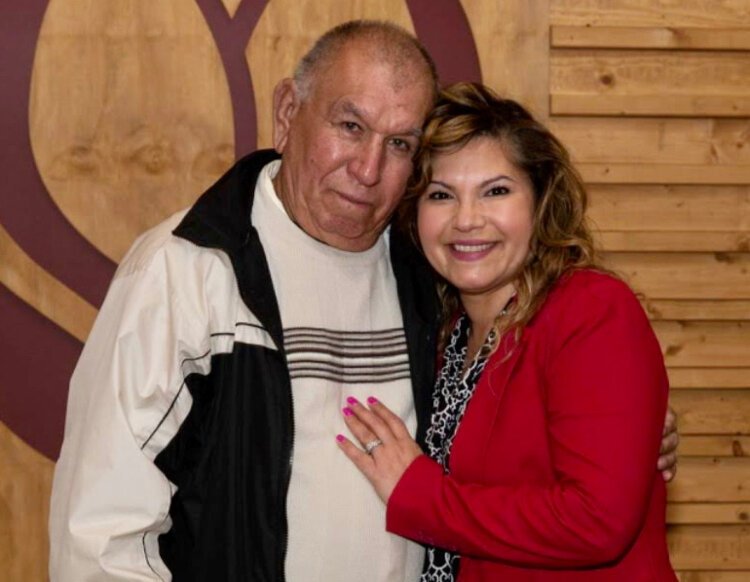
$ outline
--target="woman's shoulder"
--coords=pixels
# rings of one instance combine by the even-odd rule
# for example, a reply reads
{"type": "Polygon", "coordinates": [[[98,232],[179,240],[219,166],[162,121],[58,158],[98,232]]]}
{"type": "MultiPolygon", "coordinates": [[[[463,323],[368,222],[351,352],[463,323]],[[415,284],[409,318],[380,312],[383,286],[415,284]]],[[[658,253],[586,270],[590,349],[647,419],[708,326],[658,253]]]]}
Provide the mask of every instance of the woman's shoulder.
{"type": "Polygon", "coordinates": [[[587,313],[592,314],[604,309],[608,311],[623,309],[642,311],[639,300],[631,288],[621,279],[609,273],[592,269],[576,269],[562,276],[551,290],[541,311],[556,314],[562,311],[569,314],[578,313],[587,313]]]}
{"type": "Polygon", "coordinates": [[[606,297],[610,294],[635,297],[634,293],[627,283],[613,274],[595,269],[587,268],[585,269],[576,269],[564,274],[554,286],[550,294],[551,297],[557,295],[574,295],[606,297]]]}

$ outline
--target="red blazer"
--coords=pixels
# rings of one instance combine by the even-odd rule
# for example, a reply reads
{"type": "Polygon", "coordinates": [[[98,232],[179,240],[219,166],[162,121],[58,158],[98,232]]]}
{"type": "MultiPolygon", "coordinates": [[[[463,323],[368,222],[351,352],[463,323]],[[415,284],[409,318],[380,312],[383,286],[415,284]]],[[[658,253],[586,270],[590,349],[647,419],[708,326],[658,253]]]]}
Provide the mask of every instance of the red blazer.
{"type": "Polygon", "coordinates": [[[609,276],[591,271],[578,271],[558,283],[512,353],[506,360],[501,346],[486,365],[452,446],[449,477],[439,465],[423,454],[410,465],[390,497],[387,508],[387,530],[402,536],[457,551],[462,557],[459,582],[482,581],[676,581],[667,552],[665,530],[665,486],[656,466],[668,394],[668,383],[659,345],[638,300],[625,284],[609,276]]]}

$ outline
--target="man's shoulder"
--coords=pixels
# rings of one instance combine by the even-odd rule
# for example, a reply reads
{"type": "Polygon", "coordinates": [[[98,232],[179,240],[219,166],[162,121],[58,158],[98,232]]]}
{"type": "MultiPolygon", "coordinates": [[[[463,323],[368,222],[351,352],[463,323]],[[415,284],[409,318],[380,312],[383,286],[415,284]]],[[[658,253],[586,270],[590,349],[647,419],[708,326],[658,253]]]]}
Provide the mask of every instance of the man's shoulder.
{"type": "Polygon", "coordinates": [[[123,277],[139,272],[160,269],[165,266],[173,266],[183,264],[185,268],[198,268],[202,260],[210,260],[216,253],[198,246],[174,234],[175,229],[183,220],[189,209],[183,209],[142,234],[137,238],[119,265],[116,277],[123,277]]]}

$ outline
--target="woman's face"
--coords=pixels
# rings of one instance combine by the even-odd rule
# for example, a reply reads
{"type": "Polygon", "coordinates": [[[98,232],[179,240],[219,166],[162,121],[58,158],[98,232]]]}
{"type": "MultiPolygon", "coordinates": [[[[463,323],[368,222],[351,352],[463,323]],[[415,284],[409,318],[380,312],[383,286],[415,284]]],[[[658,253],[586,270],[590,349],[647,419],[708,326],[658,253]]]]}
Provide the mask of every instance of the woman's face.
{"type": "Polygon", "coordinates": [[[500,141],[492,137],[481,137],[472,140],[457,152],[434,156],[432,180],[418,202],[418,233],[426,256],[436,271],[458,289],[465,302],[472,295],[482,296],[503,306],[513,290],[512,283],[526,260],[533,228],[534,198],[532,185],[527,175],[510,162],[500,141]]]}

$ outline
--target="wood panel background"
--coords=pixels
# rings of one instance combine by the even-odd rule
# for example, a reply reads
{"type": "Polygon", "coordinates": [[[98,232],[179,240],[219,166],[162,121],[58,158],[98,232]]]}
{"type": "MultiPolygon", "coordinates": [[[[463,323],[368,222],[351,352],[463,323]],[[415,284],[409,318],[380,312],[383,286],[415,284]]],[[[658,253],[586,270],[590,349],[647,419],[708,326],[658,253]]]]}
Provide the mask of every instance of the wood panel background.
{"type": "MultiPolygon", "coordinates": [[[[669,488],[669,542],[672,561],[683,582],[737,582],[750,579],[750,33],[750,0],[462,0],[486,84],[527,104],[568,145],[591,190],[591,216],[608,264],[624,275],[641,294],[663,349],[672,385],[671,404],[679,414],[682,437],[679,476],[669,488]]],[[[236,137],[228,72],[198,4],[190,0],[101,2],[50,0],[37,43],[29,108],[30,139],[41,179],[65,218],[104,254],[117,261],[138,233],[192,200],[232,162],[236,137]]],[[[273,84],[287,73],[312,39],[337,22],[356,17],[386,17],[414,30],[406,0],[307,1],[269,0],[247,40],[244,59],[253,81],[259,145],[270,144],[270,100],[273,84]]],[[[0,579],[32,581],[46,579],[46,521],[53,464],[0,424],[0,579]]],[[[0,283],[76,339],[84,340],[97,308],[44,269],[0,226],[0,283]]],[[[250,0],[223,0],[226,16],[241,18],[250,0]]]]}

